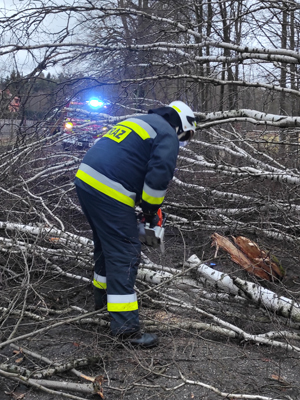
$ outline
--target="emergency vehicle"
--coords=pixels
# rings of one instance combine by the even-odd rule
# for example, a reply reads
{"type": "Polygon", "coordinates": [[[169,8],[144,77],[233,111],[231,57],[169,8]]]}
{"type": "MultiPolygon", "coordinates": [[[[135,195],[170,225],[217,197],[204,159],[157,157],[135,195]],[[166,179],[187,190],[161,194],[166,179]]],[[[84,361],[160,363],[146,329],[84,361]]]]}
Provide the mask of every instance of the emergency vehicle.
{"type": "Polygon", "coordinates": [[[94,98],[84,102],[74,101],[69,102],[65,108],[66,110],[64,115],[63,132],[65,137],[62,143],[64,149],[76,148],[79,149],[86,149],[92,146],[96,140],[104,135],[108,129],[106,125],[97,120],[98,118],[97,114],[101,112],[105,114],[109,111],[109,104],[95,98],[94,98]]]}

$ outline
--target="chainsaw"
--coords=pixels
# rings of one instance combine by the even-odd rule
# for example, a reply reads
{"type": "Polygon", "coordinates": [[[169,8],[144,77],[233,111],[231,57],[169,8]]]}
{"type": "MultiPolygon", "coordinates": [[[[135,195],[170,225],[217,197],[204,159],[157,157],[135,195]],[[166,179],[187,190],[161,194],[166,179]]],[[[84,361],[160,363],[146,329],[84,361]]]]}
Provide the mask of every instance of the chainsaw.
{"type": "Polygon", "coordinates": [[[139,239],[142,243],[155,248],[159,246],[162,253],[164,253],[164,233],[165,229],[164,226],[167,218],[167,214],[160,209],[157,211],[158,221],[156,225],[150,227],[150,223],[145,223],[145,218],[142,213],[138,214],[137,219],[138,217],[138,223],[139,239]]]}

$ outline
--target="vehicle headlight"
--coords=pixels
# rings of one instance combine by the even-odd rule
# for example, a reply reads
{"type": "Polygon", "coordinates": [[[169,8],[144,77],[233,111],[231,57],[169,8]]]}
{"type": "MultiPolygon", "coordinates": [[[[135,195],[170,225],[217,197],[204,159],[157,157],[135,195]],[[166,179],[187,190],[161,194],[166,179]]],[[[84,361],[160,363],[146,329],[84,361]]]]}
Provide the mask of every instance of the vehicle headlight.
{"type": "Polygon", "coordinates": [[[66,122],[64,126],[66,128],[64,129],[71,130],[73,127],[73,123],[71,122],[66,122]]]}

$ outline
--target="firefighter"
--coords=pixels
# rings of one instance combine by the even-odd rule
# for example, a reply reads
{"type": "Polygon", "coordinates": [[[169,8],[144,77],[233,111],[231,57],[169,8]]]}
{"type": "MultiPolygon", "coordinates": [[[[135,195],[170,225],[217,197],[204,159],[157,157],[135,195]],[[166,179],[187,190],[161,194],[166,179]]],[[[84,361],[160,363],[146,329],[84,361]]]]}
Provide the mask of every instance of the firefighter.
{"type": "Polygon", "coordinates": [[[137,296],[134,289],[138,266],[140,262],[141,244],[139,240],[135,204],[141,206],[146,222],[154,222],[157,211],[163,202],[168,184],[173,176],[179,149],[179,142],[186,142],[192,138],[196,127],[195,116],[192,110],[182,101],[174,101],[168,106],[150,110],[147,115],[135,116],[118,123],[101,138],[85,155],[76,175],[75,182],[78,197],[83,211],[92,229],[94,244],[94,260],[95,264],[93,281],[95,305],[96,310],[106,306],[110,316],[110,327],[112,335],[120,337],[134,345],[145,347],[152,347],[158,344],[157,334],[143,333],[140,328],[137,296]]]}

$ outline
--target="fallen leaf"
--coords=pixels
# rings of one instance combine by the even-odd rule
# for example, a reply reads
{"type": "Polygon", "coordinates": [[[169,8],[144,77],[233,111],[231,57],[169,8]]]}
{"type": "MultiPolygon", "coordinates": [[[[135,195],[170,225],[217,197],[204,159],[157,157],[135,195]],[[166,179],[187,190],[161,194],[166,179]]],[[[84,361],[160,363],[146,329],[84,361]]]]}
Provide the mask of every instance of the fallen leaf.
{"type": "Polygon", "coordinates": [[[59,242],[60,238],[55,237],[52,237],[48,238],[49,242],[51,242],[55,243],[59,242]]]}
{"type": "Polygon", "coordinates": [[[7,391],[3,392],[8,395],[14,397],[12,398],[16,400],[20,400],[24,399],[26,394],[24,393],[20,393],[20,394],[12,392],[5,392],[7,391]]]}
{"type": "Polygon", "coordinates": [[[13,397],[16,399],[14,400],[23,400],[21,399],[25,398],[26,393],[25,395],[25,393],[21,394],[18,395],[18,394],[15,395],[14,393],[13,397]]]}
{"type": "Polygon", "coordinates": [[[285,385],[289,385],[289,383],[283,378],[277,375],[273,374],[272,373],[271,378],[272,380],[276,380],[277,381],[281,384],[285,385]]]}

